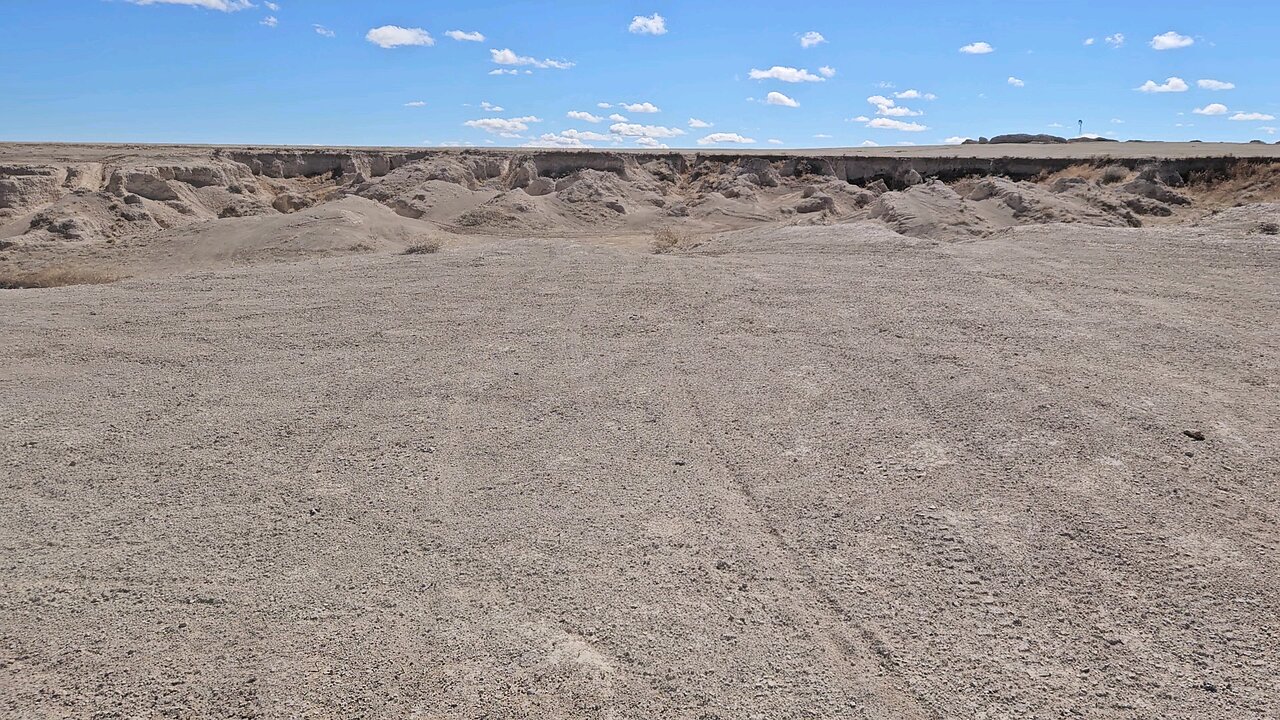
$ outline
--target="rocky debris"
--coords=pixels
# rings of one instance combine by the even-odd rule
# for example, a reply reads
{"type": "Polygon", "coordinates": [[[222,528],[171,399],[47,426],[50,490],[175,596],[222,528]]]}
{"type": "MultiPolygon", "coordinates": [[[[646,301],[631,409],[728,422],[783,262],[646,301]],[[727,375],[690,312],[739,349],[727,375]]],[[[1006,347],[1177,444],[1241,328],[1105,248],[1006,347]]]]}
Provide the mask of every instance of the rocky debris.
{"type": "Polygon", "coordinates": [[[1171,205],[1190,205],[1190,199],[1183,195],[1171,189],[1160,181],[1140,177],[1120,186],[1123,191],[1137,196],[1147,198],[1171,205]]]}
{"type": "Polygon", "coordinates": [[[1205,441],[1205,435],[1201,431],[1197,430],[1188,429],[1182,431],[1182,434],[1195,441],[1205,441]]]}
{"type": "Polygon", "coordinates": [[[939,181],[934,180],[902,191],[893,191],[881,194],[870,207],[870,217],[879,219],[901,235],[942,239],[965,237],[981,234],[983,228],[966,210],[963,199],[950,187],[939,181]]]}
{"type": "Polygon", "coordinates": [[[122,199],[125,204],[132,205],[143,205],[143,199],[141,196],[134,194],[126,194],[122,199]]]}
{"type": "Polygon", "coordinates": [[[832,197],[823,193],[815,193],[801,200],[795,207],[796,212],[801,213],[809,213],[835,211],[835,203],[832,197]]]}
{"type": "Polygon", "coordinates": [[[292,192],[286,192],[276,196],[272,203],[272,207],[276,210],[282,213],[292,213],[310,206],[312,202],[307,196],[300,193],[292,192]]]}
{"type": "Polygon", "coordinates": [[[1173,214],[1172,208],[1167,204],[1158,200],[1145,197],[1132,197],[1124,200],[1124,205],[1138,215],[1167,217],[1173,214]]]}

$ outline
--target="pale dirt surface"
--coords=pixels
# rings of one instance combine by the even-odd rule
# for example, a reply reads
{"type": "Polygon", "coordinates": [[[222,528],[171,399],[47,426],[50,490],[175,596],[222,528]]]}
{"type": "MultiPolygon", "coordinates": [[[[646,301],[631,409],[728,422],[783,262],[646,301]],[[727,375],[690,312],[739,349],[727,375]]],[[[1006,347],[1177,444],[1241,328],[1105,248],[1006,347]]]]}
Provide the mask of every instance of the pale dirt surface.
{"type": "MultiPolygon", "coordinates": [[[[266,181],[243,195],[166,179],[195,213],[187,223],[137,235],[19,232],[0,256],[120,258],[136,276],[113,284],[0,292],[0,717],[529,718],[1266,718],[1280,716],[1280,485],[1280,246],[1275,205],[1229,206],[1231,193],[1275,191],[1249,174],[1211,188],[1132,186],[1195,199],[1159,228],[1043,223],[1064,208],[1096,209],[1120,194],[1095,182],[928,182],[875,196],[878,221],[856,215],[861,188],[805,177],[760,190],[759,208],[799,203],[806,182],[832,191],[837,209],[793,225],[785,212],[736,231],[690,236],[660,256],[642,232],[556,235],[451,234],[378,203],[454,202],[463,187],[393,171],[380,186],[359,184],[298,211],[217,218],[217,208],[309,188],[266,181]],[[444,240],[437,254],[395,255],[419,233],[444,240]],[[958,217],[979,234],[952,233],[958,217]]],[[[580,218],[598,207],[579,187],[540,196],[483,184],[465,192],[536,205],[530,216],[580,218]]],[[[108,189],[62,195],[31,182],[20,186],[23,214],[118,202],[108,189]]],[[[129,205],[174,223],[172,200],[129,205]]],[[[610,187],[609,176],[578,171],[585,188],[610,187]]],[[[697,199],[683,184],[662,197],[697,199]]]]}

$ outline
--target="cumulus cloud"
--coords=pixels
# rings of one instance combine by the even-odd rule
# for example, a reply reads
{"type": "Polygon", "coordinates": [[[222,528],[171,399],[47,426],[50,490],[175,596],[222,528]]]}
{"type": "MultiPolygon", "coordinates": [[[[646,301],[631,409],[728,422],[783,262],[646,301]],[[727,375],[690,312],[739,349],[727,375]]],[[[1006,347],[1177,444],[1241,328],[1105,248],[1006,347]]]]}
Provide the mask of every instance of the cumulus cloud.
{"type": "Polygon", "coordinates": [[[482,101],[480,105],[482,109],[491,112],[503,112],[504,108],[500,106],[492,104],[487,101],[482,101]]]}
{"type": "Polygon", "coordinates": [[[1020,88],[1025,86],[1025,81],[1013,76],[1008,76],[1007,83],[1012,86],[1020,88]]]}
{"type": "Polygon", "coordinates": [[[1202,89],[1214,91],[1222,91],[1236,89],[1234,83],[1221,81],[1213,79],[1202,79],[1197,81],[1197,86],[1202,89]]]}
{"type": "Polygon", "coordinates": [[[316,33],[324,37],[331,38],[336,36],[335,32],[320,24],[314,24],[313,28],[316,33]]]}
{"type": "Polygon", "coordinates": [[[1256,112],[1251,112],[1247,113],[1243,112],[1239,112],[1229,118],[1231,121],[1268,121],[1275,120],[1275,116],[1268,114],[1256,112]]]}
{"type": "Polygon", "coordinates": [[[860,145],[863,147],[879,147],[879,143],[868,139],[863,141],[860,145]]]}
{"type": "Polygon", "coordinates": [[[594,147],[589,142],[615,142],[619,139],[615,136],[589,131],[584,131],[569,129],[558,133],[545,133],[523,145],[525,147],[566,147],[587,148],[594,147]]]}
{"type": "Polygon", "coordinates": [[[1083,41],[1083,45],[1087,46],[1091,46],[1095,44],[1095,38],[1089,37],[1091,38],[1087,38],[1083,41]]]}
{"type": "Polygon", "coordinates": [[[690,118],[688,121],[688,126],[697,129],[710,128],[714,124],[695,118],[690,118]]]}
{"type": "Polygon", "coordinates": [[[1135,90],[1147,93],[1159,93],[1186,92],[1189,88],[1188,84],[1180,78],[1176,77],[1170,77],[1162,84],[1158,84],[1151,80],[1147,81],[1135,90]]]}
{"type": "Polygon", "coordinates": [[[835,76],[837,72],[833,67],[827,66],[822,66],[818,68],[818,72],[822,77],[827,78],[831,78],[835,76]]]}
{"type": "Polygon", "coordinates": [[[462,124],[466,126],[483,130],[489,133],[502,135],[506,137],[512,137],[516,133],[524,132],[529,129],[528,123],[542,122],[537,116],[525,116],[514,118],[486,118],[466,121],[462,124]]]}
{"type": "Polygon", "coordinates": [[[799,102],[779,92],[771,91],[766,96],[765,103],[772,105],[777,105],[794,108],[799,106],[799,102]]]}
{"type": "Polygon", "coordinates": [[[944,139],[943,143],[947,145],[958,145],[963,143],[971,138],[964,136],[952,136],[944,139]]]}
{"type": "Polygon", "coordinates": [[[967,54],[988,54],[994,52],[994,48],[989,43],[980,41],[966,45],[960,48],[959,52],[967,54]]]}
{"type": "Polygon", "coordinates": [[[577,120],[580,120],[592,123],[600,123],[604,118],[585,111],[572,110],[566,113],[566,117],[577,120]]]}
{"type": "Polygon", "coordinates": [[[608,116],[609,120],[616,122],[622,122],[624,123],[630,121],[627,117],[622,115],[618,113],[613,113],[608,116]]]}
{"type": "Polygon", "coordinates": [[[611,103],[605,102],[599,102],[595,105],[601,109],[608,109],[613,107],[611,103]]]}
{"type": "Polygon", "coordinates": [[[670,138],[686,134],[683,129],[651,125],[645,125],[630,123],[615,123],[609,127],[610,132],[619,135],[631,137],[670,138]]]}
{"type": "Polygon", "coordinates": [[[667,29],[665,25],[665,18],[655,12],[652,16],[635,16],[628,27],[629,32],[635,34],[663,35],[667,33],[667,29]]]}
{"type": "Polygon", "coordinates": [[[660,108],[649,102],[642,102],[640,103],[620,103],[620,107],[630,112],[641,113],[656,113],[661,112],[660,108]]]}
{"type": "Polygon", "coordinates": [[[575,63],[548,59],[539,60],[529,56],[521,56],[509,49],[490,49],[492,62],[499,65],[510,66],[530,66],[544,69],[548,68],[555,69],[570,69],[575,63]]]}
{"type": "Polygon", "coordinates": [[[810,48],[823,43],[827,42],[825,38],[821,33],[814,31],[810,31],[803,34],[800,38],[800,43],[803,48],[810,48]]]}
{"type": "Polygon", "coordinates": [[[1124,46],[1125,40],[1125,35],[1122,33],[1115,33],[1105,37],[1104,40],[1108,45],[1114,49],[1117,49],[1124,46]]]}
{"type": "Polygon", "coordinates": [[[483,34],[477,31],[468,32],[459,30],[449,30],[444,34],[448,37],[456,41],[477,42],[483,42],[486,38],[483,34]]]}
{"type": "Polygon", "coordinates": [[[772,79],[790,83],[809,82],[821,82],[825,79],[804,69],[781,66],[774,66],[767,70],[751,69],[749,73],[749,78],[755,80],[772,79]]]}
{"type": "Polygon", "coordinates": [[[869,128],[880,129],[889,129],[907,132],[921,132],[929,129],[927,126],[913,122],[908,122],[887,118],[879,117],[870,120],[865,126],[869,128]]]}
{"type": "Polygon", "coordinates": [[[1197,108],[1192,111],[1194,114],[1207,115],[1223,115],[1229,112],[1227,106],[1219,103],[1211,103],[1202,108],[1197,108]]]}
{"type": "Polygon", "coordinates": [[[140,5],[166,4],[190,6],[225,12],[232,12],[250,8],[254,5],[248,0],[129,0],[135,4],[140,5]]]}
{"type": "Polygon", "coordinates": [[[264,26],[273,28],[278,26],[278,19],[274,16],[268,16],[264,17],[259,24],[264,26]]]}
{"type": "Polygon", "coordinates": [[[1183,48],[1193,45],[1195,41],[1190,37],[1181,35],[1174,31],[1170,31],[1153,37],[1149,44],[1154,50],[1167,50],[1183,48]]]}
{"type": "Polygon", "coordinates": [[[874,95],[867,98],[868,102],[877,108],[876,114],[891,117],[911,117],[923,115],[923,111],[916,111],[906,107],[896,105],[895,101],[886,97],[879,95],[874,95]]]}
{"type": "Polygon", "coordinates": [[[423,101],[412,101],[404,104],[405,107],[413,107],[411,108],[425,107],[426,103],[423,101]]]}
{"type": "Polygon", "coordinates": [[[756,142],[753,138],[745,137],[736,133],[717,132],[709,134],[697,140],[697,144],[704,145],[719,143],[752,144],[756,142]]]}
{"type": "Polygon", "coordinates": [[[936,100],[937,96],[932,93],[922,93],[915,89],[910,89],[900,92],[894,93],[894,98],[901,99],[911,99],[936,100]]]}
{"type": "Polygon", "coordinates": [[[634,142],[636,146],[654,149],[667,149],[669,146],[653,138],[647,137],[634,138],[634,142]]]}
{"type": "MultiPolygon", "coordinates": [[[[488,71],[488,75],[519,75],[520,71],[513,69],[499,68],[488,71]]],[[[531,71],[526,70],[524,74],[531,74],[531,71]]]]}
{"type": "Polygon", "coordinates": [[[403,46],[433,46],[435,42],[428,32],[420,28],[408,28],[391,25],[386,25],[371,29],[366,34],[365,39],[370,42],[383,48],[393,48],[403,46]]]}
{"type": "Polygon", "coordinates": [[[264,6],[269,10],[274,12],[280,10],[280,6],[276,3],[272,2],[264,2],[264,6]]]}

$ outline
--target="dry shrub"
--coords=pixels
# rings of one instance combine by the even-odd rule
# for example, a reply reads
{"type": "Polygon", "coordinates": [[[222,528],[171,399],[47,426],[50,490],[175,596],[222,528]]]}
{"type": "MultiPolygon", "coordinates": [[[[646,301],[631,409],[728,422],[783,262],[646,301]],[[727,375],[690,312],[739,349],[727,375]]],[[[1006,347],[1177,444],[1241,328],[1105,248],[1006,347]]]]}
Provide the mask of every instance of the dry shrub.
{"type": "Polygon", "coordinates": [[[432,239],[409,245],[402,254],[406,255],[433,254],[439,251],[442,247],[442,242],[436,239],[432,239]]]}
{"type": "Polygon", "coordinates": [[[654,228],[650,233],[652,241],[652,251],[657,254],[667,254],[689,248],[692,244],[691,238],[685,233],[672,226],[667,225],[654,228]]]}
{"type": "Polygon", "coordinates": [[[1264,234],[1271,235],[1276,235],[1280,234],[1280,223],[1273,221],[1262,221],[1259,226],[1259,231],[1264,234]]]}
{"type": "Polygon", "coordinates": [[[0,289],[52,288],[75,285],[98,284],[107,284],[122,278],[106,271],[85,268],[55,267],[31,271],[21,271],[9,269],[0,270],[0,289]]]}
{"type": "Polygon", "coordinates": [[[1098,180],[1103,184],[1112,184],[1121,182],[1125,180],[1129,177],[1129,169],[1121,165],[1108,165],[1102,169],[1098,180]]]}

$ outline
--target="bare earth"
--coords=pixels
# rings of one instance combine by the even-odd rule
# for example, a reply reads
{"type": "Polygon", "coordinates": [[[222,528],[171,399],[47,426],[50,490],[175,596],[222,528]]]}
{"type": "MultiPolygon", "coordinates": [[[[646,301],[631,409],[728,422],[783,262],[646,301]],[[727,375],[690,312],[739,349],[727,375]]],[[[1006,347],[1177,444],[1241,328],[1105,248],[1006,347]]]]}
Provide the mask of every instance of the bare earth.
{"type": "MultiPolygon", "coordinates": [[[[0,291],[0,715],[5,717],[738,718],[1263,718],[1280,716],[1280,249],[1274,176],[1230,166],[1227,175],[1174,177],[1138,167],[1112,185],[1095,177],[1109,159],[1092,145],[1034,178],[884,179],[884,190],[777,157],[768,170],[631,158],[618,171],[539,166],[531,180],[513,158],[488,179],[456,152],[427,180],[418,158],[379,174],[365,167],[271,177],[200,149],[0,146],[1,272],[107,267],[125,278],[108,284],[0,291]],[[204,169],[125,176],[167,162],[224,172],[220,187],[204,169]],[[650,250],[651,228],[677,228],[674,246],[650,250]],[[29,180],[35,167],[63,168],[56,187],[29,180]],[[437,253],[398,254],[424,237],[443,243],[437,253]],[[833,200],[819,212],[793,211],[818,194],[833,200]],[[547,195],[529,192],[560,171],[547,195]]],[[[1160,157],[1192,161],[1262,151],[1235,146],[1160,157]]],[[[1079,148],[1003,147],[1014,160],[1079,148]]]]}

